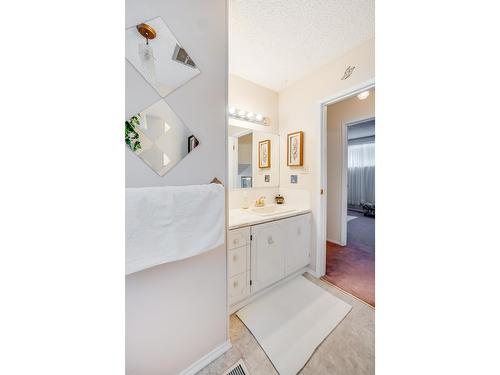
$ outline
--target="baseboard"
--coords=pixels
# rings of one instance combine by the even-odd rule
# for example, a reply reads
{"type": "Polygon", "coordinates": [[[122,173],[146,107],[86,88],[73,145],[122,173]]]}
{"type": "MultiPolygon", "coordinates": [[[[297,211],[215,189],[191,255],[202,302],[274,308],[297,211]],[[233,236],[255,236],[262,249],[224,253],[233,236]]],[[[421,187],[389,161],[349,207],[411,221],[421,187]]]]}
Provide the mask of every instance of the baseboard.
{"type": "Polygon", "coordinates": [[[210,352],[205,355],[197,361],[184,370],[179,373],[179,375],[193,375],[195,374],[216,359],[227,351],[232,347],[229,339],[222,344],[210,352]]]}
{"type": "Polygon", "coordinates": [[[339,241],[333,240],[327,238],[326,240],[327,244],[328,242],[334,244],[342,246],[346,246],[345,245],[341,245],[343,244],[339,241]]]}
{"type": "Polygon", "coordinates": [[[320,278],[319,274],[314,270],[313,270],[309,267],[307,267],[306,272],[307,273],[308,273],[312,276],[316,278],[320,278]]]}

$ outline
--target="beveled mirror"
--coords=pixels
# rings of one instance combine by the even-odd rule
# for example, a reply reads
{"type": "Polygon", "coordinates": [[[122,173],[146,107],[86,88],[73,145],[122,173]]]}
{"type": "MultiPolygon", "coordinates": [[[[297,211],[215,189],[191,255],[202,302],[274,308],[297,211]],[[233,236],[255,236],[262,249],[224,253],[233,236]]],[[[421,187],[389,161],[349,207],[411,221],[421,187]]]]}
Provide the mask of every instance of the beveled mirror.
{"type": "Polygon", "coordinates": [[[199,144],[198,140],[164,100],[162,99],[146,109],[135,115],[125,122],[125,139],[126,143],[130,149],[157,173],[162,176],[179,162],[199,144]]]}
{"type": "Polygon", "coordinates": [[[185,49],[180,44],[161,17],[158,17],[126,29],[125,38],[126,58],[156,90],[163,97],[164,97],[200,73],[196,64],[185,49]]]}

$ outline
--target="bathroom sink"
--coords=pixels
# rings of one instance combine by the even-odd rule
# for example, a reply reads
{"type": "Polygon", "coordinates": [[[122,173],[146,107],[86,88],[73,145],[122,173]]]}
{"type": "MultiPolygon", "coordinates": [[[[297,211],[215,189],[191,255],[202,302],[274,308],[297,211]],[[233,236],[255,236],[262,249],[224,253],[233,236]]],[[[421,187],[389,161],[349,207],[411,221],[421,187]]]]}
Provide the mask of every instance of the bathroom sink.
{"type": "Polygon", "coordinates": [[[255,207],[251,209],[251,212],[261,216],[268,216],[281,213],[286,213],[295,211],[295,209],[287,207],[283,207],[276,205],[265,205],[267,206],[259,207],[255,207]]]}

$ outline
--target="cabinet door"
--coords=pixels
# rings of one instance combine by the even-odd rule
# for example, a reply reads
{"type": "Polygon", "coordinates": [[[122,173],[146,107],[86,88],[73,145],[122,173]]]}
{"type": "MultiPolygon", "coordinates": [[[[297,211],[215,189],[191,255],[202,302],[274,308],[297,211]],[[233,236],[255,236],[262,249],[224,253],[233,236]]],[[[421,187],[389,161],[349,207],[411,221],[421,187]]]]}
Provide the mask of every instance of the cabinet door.
{"type": "Polygon", "coordinates": [[[285,239],[285,255],[286,275],[290,274],[308,265],[311,244],[311,240],[310,236],[311,232],[311,214],[306,214],[282,220],[283,235],[285,239]]]}
{"type": "Polygon", "coordinates": [[[279,280],[284,277],[285,268],[284,251],[281,226],[280,221],[257,225],[252,227],[251,256],[251,282],[252,280],[251,292],[253,293],[279,280]]]}
{"type": "Polygon", "coordinates": [[[250,287],[248,277],[248,271],[239,274],[228,278],[228,302],[230,306],[242,300],[247,297],[250,293],[250,287]]]}

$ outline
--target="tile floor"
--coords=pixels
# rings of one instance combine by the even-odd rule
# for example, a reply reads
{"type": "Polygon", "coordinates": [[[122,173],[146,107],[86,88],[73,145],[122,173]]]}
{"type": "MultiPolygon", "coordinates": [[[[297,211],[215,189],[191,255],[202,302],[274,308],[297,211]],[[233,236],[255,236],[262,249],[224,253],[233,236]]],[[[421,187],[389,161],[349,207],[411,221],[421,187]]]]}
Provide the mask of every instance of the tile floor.
{"type": "MultiPolygon", "coordinates": [[[[307,278],[339,298],[350,304],[353,308],[343,321],[335,328],[319,346],[299,374],[372,375],[375,371],[374,349],[375,327],[374,308],[345,293],[340,289],[324,281],[305,274],[307,278]]],[[[251,375],[257,375],[278,374],[258,343],[250,332],[234,313],[230,318],[230,338],[233,346],[230,350],[200,371],[198,375],[219,375],[242,357],[251,375]]]]}

